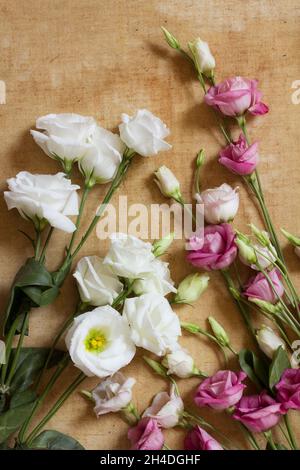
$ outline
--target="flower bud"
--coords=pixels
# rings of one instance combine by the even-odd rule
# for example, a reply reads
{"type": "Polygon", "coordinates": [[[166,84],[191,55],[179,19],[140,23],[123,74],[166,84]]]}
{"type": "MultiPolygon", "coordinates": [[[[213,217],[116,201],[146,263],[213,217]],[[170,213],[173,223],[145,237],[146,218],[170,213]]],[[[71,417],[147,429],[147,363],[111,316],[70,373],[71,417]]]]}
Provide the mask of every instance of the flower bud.
{"type": "Polygon", "coordinates": [[[275,333],[273,329],[267,326],[263,325],[261,328],[256,331],[256,335],[257,341],[261,350],[272,360],[274,354],[280,346],[285,350],[285,343],[282,338],[281,338],[275,333]]]}
{"type": "Polygon", "coordinates": [[[277,313],[279,312],[277,304],[275,305],[271,303],[257,298],[253,298],[249,297],[248,300],[249,301],[255,304],[259,307],[264,311],[271,314],[277,313]]]}
{"type": "Polygon", "coordinates": [[[181,199],[180,183],[179,182],[173,173],[169,168],[165,166],[161,166],[155,173],[155,181],[158,186],[160,190],[164,196],[176,199],[181,199]]]}
{"type": "Polygon", "coordinates": [[[191,52],[192,52],[195,64],[199,73],[202,73],[208,77],[212,77],[214,69],[216,65],[215,60],[210,50],[208,43],[204,42],[199,37],[192,42],[188,44],[191,52]]]}
{"type": "Polygon", "coordinates": [[[162,255],[167,251],[169,247],[172,243],[174,239],[174,232],[171,232],[171,233],[167,235],[161,239],[154,242],[152,248],[152,252],[156,258],[162,255]]]}
{"type": "Polygon", "coordinates": [[[180,45],[178,41],[173,35],[173,34],[169,32],[166,28],[162,27],[161,28],[162,30],[166,41],[171,48],[175,49],[180,50],[180,45]]]}
{"type": "Polygon", "coordinates": [[[209,323],[214,334],[214,335],[222,346],[227,346],[231,343],[230,342],[229,338],[224,328],[211,316],[209,316],[208,319],[209,323]]]}
{"type": "Polygon", "coordinates": [[[261,245],[265,246],[269,246],[270,244],[270,238],[269,233],[263,230],[259,230],[255,225],[251,223],[249,226],[251,229],[253,234],[257,239],[261,245]]]}
{"type": "Polygon", "coordinates": [[[238,232],[235,241],[239,251],[239,256],[241,260],[244,264],[248,265],[256,264],[257,260],[256,252],[255,251],[251,244],[251,242],[249,238],[244,235],[238,232]]]}
{"type": "Polygon", "coordinates": [[[196,162],[196,167],[199,168],[203,165],[205,158],[205,153],[204,149],[201,149],[197,155],[196,162]]]}
{"type": "Polygon", "coordinates": [[[295,248],[295,250],[294,251],[297,256],[300,257],[300,238],[299,238],[295,236],[283,229],[280,230],[287,239],[295,248]]]}
{"type": "Polygon", "coordinates": [[[194,372],[198,373],[198,369],[195,367],[193,358],[183,349],[180,347],[166,355],[161,363],[168,369],[167,374],[170,375],[175,375],[181,378],[187,378],[191,377],[196,373],[194,372]]]}
{"type": "Polygon", "coordinates": [[[167,373],[165,368],[158,362],[147,357],[148,356],[143,356],[144,361],[151,367],[154,372],[163,377],[167,377],[167,373]]]}
{"type": "Polygon", "coordinates": [[[204,292],[208,285],[209,280],[209,276],[205,274],[194,273],[189,275],[182,281],[180,283],[177,290],[177,293],[174,299],[176,303],[189,303],[197,301],[203,292],[204,292]]]}
{"type": "Polygon", "coordinates": [[[6,362],[6,349],[5,342],[1,340],[0,341],[0,364],[5,364],[6,362]]]}

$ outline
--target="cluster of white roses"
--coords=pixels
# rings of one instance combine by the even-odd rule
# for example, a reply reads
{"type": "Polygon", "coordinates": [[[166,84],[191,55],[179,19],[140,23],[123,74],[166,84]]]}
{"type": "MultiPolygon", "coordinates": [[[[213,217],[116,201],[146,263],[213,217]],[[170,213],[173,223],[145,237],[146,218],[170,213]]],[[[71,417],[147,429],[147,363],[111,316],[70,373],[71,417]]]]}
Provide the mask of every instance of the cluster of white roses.
{"type": "Polygon", "coordinates": [[[54,227],[70,233],[76,230],[75,224],[67,216],[78,215],[78,201],[77,190],[81,188],[73,183],[68,179],[74,163],[78,161],[78,166],[85,179],[85,187],[91,187],[96,184],[103,184],[112,180],[116,175],[124,155],[136,153],[144,157],[156,155],[160,150],[167,150],[172,147],[162,139],[170,134],[165,124],[157,117],[147,110],[143,109],[137,111],[133,118],[123,113],[122,122],[119,126],[120,135],[111,132],[99,126],[94,118],[73,114],[51,114],[38,118],[36,122],[36,127],[40,131],[32,130],[31,133],[35,141],[48,156],[59,161],[62,165],[64,172],[53,175],[32,174],[26,171],[22,171],[15,177],[8,180],[9,191],[3,193],[9,210],[16,207],[21,216],[32,221],[38,230],[42,230],[47,223],[54,227]]]}
{"type": "MultiPolygon", "coordinates": [[[[155,253],[162,253],[171,241],[170,237],[152,245],[129,235],[119,233],[111,235],[111,244],[107,254],[103,259],[97,256],[84,257],[79,262],[74,274],[82,302],[96,308],[76,317],[66,336],[66,343],[74,364],[88,376],[108,377],[129,363],[133,359],[137,346],[164,358],[164,364],[170,373],[182,377],[191,376],[196,369],[192,358],[177,344],[181,333],[180,320],[164,295],[175,293],[175,302],[196,300],[206,287],[208,282],[208,276],[196,274],[188,276],[179,286],[177,291],[171,278],[168,263],[158,259],[155,253]],[[132,296],[125,296],[124,302],[119,305],[117,301],[128,285],[132,296]]],[[[100,391],[105,386],[101,384],[100,391]]]]}

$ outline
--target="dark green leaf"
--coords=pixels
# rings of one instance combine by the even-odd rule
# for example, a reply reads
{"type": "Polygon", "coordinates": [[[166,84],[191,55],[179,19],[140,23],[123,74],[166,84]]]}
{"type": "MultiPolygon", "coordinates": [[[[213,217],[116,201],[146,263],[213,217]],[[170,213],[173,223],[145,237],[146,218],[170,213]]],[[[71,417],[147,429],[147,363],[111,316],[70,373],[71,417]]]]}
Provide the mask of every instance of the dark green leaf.
{"type": "Polygon", "coordinates": [[[290,363],[289,358],[285,350],[280,346],[274,355],[269,371],[269,386],[271,390],[272,390],[274,386],[278,383],[285,369],[289,368],[291,367],[290,363]]]}
{"type": "Polygon", "coordinates": [[[54,281],[52,276],[43,264],[33,258],[29,258],[18,272],[14,280],[11,290],[10,298],[5,313],[4,324],[5,332],[7,332],[12,323],[18,315],[30,310],[32,307],[36,307],[50,303],[57,297],[59,290],[54,281]]]}
{"type": "Polygon", "coordinates": [[[73,438],[69,436],[54,430],[45,430],[35,438],[31,445],[31,448],[39,449],[58,450],[84,450],[84,447],[77,441],[73,438]]]}
{"type": "Polygon", "coordinates": [[[1,392],[0,393],[0,412],[1,414],[4,409],[6,404],[6,394],[1,392]]]}
{"type": "Polygon", "coordinates": [[[269,384],[268,379],[269,372],[267,363],[265,362],[261,359],[254,353],[252,353],[253,363],[254,370],[256,375],[265,387],[269,388],[268,387],[269,384]]]}
{"type": "Polygon", "coordinates": [[[12,434],[19,429],[19,428],[24,422],[29,415],[32,409],[33,404],[29,405],[27,402],[27,404],[11,409],[0,415],[0,443],[5,442],[9,437],[12,434]]]}
{"type": "Polygon", "coordinates": [[[9,408],[11,409],[34,402],[36,400],[37,396],[35,392],[31,390],[26,390],[24,391],[18,391],[14,393],[11,399],[9,408]]]}
{"type": "MultiPolygon", "coordinates": [[[[239,353],[239,362],[242,369],[247,375],[248,377],[259,389],[262,388],[262,385],[258,375],[257,374],[254,367],[254,362],[257,362],[258,360],[256,357],[254,360],[255,354],[251,351],[246,349],[242,349],[239,353]]],[[[258,365],[255,366],[258,368],[258,365]]]]}
{"type": "MultiPolygon", "coordinates": [[[[16,391],[20,392],[28,389],[34,382],[42,368],[43,367],[49,353],[49,348],[22,348],[19,357],[15,374],[12,381],[11,386],[11,390],[13,394],[16,391]]],[[[55,351],[47,368],[49,368],[58,363],[62,358],[65,352],[56,350],[55,351]]],[[[16,350],[13,350],[11,359],[12,361],[16,350]]]]}

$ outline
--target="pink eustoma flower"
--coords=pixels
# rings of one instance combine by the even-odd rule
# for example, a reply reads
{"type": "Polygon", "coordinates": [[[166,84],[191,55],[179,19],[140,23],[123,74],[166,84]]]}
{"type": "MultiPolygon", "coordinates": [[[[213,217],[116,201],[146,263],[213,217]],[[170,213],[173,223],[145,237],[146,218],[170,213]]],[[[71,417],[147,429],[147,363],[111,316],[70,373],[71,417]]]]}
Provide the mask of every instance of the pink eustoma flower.
{"type": "Polygon", "coordinates": [[[223,114],[227,116],[236,117],[241,116],[248,112],[254,115],[262,115],[267,113],[269,109],[268,106],[261,101],[262,93],[257,89],[258,81],[237,76],[237,77],[230,78],[210,88],[205,96],[205,102],[210,106],[212,106],[217,109],[223,114]]]}
{"type": "Polygon", "coordinates": [[[184,442],[184,446],[185,450],[206,450],[210,451],[219,450],[223,450],[222,446],[210,435],[204,430],[199,426],[197,425],[188,433],[186,437],[184,442]]]}
{"type": "Polygon", "coordinates": [[[280,380],[275,387],[277,392],[276,397],[278,401],[282,403],[282,405],[285,410],[292,409],[296,410],[300,410],[300,369],[286,369],[282,375],[280,380]]]}
{"type": "Polygon", "coordinates": [[[272,397],[268,395],[264,390],[261,394],[257,395],[243,397],[237,405],[234,413],[233,418],[241,422],[252,432],[264,432],[275,426],[279,422],[281,415],[285,413],[281,403],[276,402],[272,397]]]}
{"type": "Polygon", "coordinates": [[[235,373],[229,370],[221,370],[212,376],[202,381],[197,390],[194,400],[199,407],[208,406],[214,409],[221,410],[229,408],[239,402],[242,396],[244,388],[247,386],[242,383],[246,376],[246,374],[242,371],[235,373]]]}
{"type": "Polygon", "coordinates": [[[242,176],[251,174],[255,170],[257,166],[259,161],[258,148],[258,143],[256,142],[249,146],[248,145],[245,138],[243,134],[241,134],[238,140],[231,143],[226,147],[220,151],[219,156],[219,163],[220,163],[234,173],[242,176]]]}
{"type": "Polygon", "coordinates": [[[273,304],[277,303],[279,299],[283,296],[284,292],[284,287],[281,281],[281,275],[279,271],[275,268],[269,272],[268,275],[272,282],[275,292],[273,290],[268,280],[263,273],[259,273],[255,276],[250,279],[248,283],[245,287],[244,294],[247,298],[252,298],[262,300],[273,304]]]}
{"type": "Polygon", "coordinates": [[[151,418],[145,417],[140,420],[136,426],[129,429],[128,434],[128,438],[131,442],[132,446],[131,449],[136,450],[161,450],[163,446],[164,442],[164,437],[162,432],[156,420],[151,418]]]}
{"type": "Polygon", "coordinates": [[[230,224],[224,223],[219,225],[210,225],[204,228],[204,233],[202,238],[195,236],[189,240],[189,246],[191,250],[187,256],[187,260],[193,265],[206,270],[218,270],[227,268],[235,260],[237,253],[237,247],[235,243],[235,234],[230,224]]]}

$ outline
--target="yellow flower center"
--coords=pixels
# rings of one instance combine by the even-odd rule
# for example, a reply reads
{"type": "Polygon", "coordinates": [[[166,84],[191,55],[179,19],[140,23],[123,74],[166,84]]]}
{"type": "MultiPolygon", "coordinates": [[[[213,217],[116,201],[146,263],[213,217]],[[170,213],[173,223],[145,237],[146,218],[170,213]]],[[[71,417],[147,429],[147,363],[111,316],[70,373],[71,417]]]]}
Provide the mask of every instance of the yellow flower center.
{"type": "Polygon", "coordinates": [[[97,329],[93,329],[91,330],[90,330],[84,341],[85,346],[87,351],[92,352],[98,353],[103,351],[106,347],[107,341],[106,337],[103,331],[97,329]]]}

